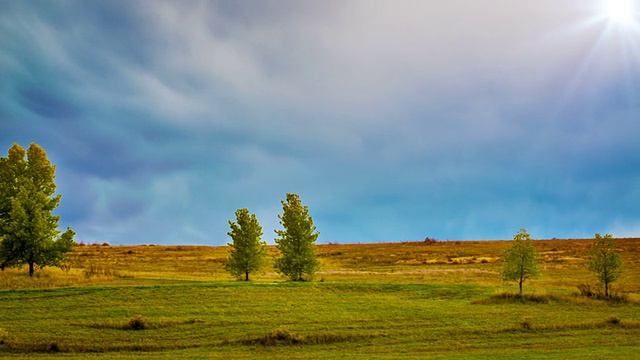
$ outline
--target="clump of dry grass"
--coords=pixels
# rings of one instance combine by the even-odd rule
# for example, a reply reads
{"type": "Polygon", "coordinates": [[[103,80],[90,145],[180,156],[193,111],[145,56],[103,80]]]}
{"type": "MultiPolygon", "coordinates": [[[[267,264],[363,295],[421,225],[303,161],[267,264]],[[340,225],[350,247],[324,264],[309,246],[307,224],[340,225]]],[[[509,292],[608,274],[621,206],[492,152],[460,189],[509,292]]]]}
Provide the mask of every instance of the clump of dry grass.
{"type": "Polygon", "coordinates": [[[606,296],[602,290],[598,288],[595,288],[588,284],[581,284],[577,286],[579,292],[579,296],[599,300],[604,300],[613,303],[621,304],[625,304],[631,302],[629,295],[620,291],[615,289],[611,289],[609,296],[606,296]]]}
{"type": "Polygon", "coordinates": [[[241,341],[241,343],[248,345],[258,344],[266,346],[295,345],[311,345],[328,344],[355,340],[364,338],[364,335],[325,334],[304,335],[292,331],[283,325],[273,330],[263,336],[257,338],[241,341]]]}
{"type": "Polygon", "coordinates": [[[127,320],[116,321],[110,320],[93,322],[85,325],[92,328],[105,329],[128,330],[133,330],[137,331],[142,330],[163,328],[175,325],[188,324],[194,324],[200,322],[202,322],[195,319],[191,319],[179,321],[173,320],[152,320],[142,315],[138,314],[127,320]]]}

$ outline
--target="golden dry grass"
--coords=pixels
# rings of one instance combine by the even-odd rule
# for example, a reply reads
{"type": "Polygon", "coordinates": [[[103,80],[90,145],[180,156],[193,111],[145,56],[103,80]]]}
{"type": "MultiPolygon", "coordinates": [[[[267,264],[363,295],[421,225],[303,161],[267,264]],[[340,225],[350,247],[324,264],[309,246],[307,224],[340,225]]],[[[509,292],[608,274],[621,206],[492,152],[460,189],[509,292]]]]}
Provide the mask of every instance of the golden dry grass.
{"type": "MultiPolygon", "coordinates": [[[[358,244],[329,244],[317,246],[317,252],[323,267],[316,277],[316,281],[387,283],[464,283],[494,286],[506,285],[499,279],[500,255],[503,249],[510,245],[510,241],[443,241],[358,244]]],[[[29,279],[24,269],[7,269],[0,278],[0,289],[131,284],[155,282],[164,283],[176,280],[211,281],[235,279],[222,269],[228,255],[228,246],[117,246],[93,245],[76,247],[70,258],[67,271],[51,268],[37,271],[35,279],[29,279]]],[[[579,284],[588,283],[596,285],[593,275],[584,266],[585,252],[593,241],[589,239],[572,240],[538,240],[533,241],[539,253],[543,277],[526,282],[525,287],[553,288],[576,288],[579,284]]],[[[640,282],[637,275],[640,270],[640,239],[616,239],[617,248],[623,258],[623,275],[614,285],[617,289],[629,293],[640,293],[640,282]]],[[[279,281],[284,280],[269,264],[256,281],[279,281]]],[[[277,252],[274,246],[269,246],[268,257],[272,258],[277,252]]]]}

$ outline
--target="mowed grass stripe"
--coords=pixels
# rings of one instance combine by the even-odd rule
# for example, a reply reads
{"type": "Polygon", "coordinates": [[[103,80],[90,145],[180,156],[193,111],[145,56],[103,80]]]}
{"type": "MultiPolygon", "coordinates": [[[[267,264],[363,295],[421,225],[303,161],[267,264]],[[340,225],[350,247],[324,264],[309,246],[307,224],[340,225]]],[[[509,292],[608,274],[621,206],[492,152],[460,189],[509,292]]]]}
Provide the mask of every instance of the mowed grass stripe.
{"type": "Polygon", "coordinates": [[[476,285],[376,284],[285,283],[276,285],[235,283],[225,283],[127,287],[107,287],[7,292],[0,294],[1,322],[10,335],[0,351],[16,352],[45,351],[54,343],[58,352],[100,352],[109,353],[145,351],[172,351],[187,348],[197,348],[206,353],[251,346],[266,351],[261,341],[279,329],[308,340],[297,344],[275,344],[282,350],[298,346],[333,346],[336,352],[356,347],[387,354],[390,349],[417,353],[447,351],[457,352],[502,347],[524,346],[540,350],[562,347],[569,349],[596,344],[630,346],[640,333],[637,328],[589,326],[578,327],[576,323],[594,324],[604,322],[607,316],[615,315],[624,321],[640,321],[637,305],[616,306],[593,300],[587,303],[555,302],[548,304],[511,303],[503,304],[473,304],[474,300],[490,296],[495,289],[476,285]],[[125,322],[139,313],[151,321],[167,325],[139,331],[96,326],[116,322],[125,322]],[[533,331],[517,329],[524,315],[532,317],[533,331]]]}

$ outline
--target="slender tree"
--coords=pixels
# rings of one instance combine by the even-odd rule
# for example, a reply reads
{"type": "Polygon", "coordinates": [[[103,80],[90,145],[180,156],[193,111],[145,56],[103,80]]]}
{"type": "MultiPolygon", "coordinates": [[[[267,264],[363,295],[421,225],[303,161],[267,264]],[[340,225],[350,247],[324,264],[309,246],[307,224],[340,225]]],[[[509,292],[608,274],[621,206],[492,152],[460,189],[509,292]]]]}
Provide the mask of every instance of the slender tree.
{"type": "Polygon", "coordinates": [[[514,281],[518,283],[521,298],[523,294],[523,285],[524,281],[530,278],[540,276],[540,271],[537,262],[537,252],[532,243],[530,236],[524,228],[514,236],[513,245],[506,249],[502,254],[503,262],[501,273],[503,281],[514,281]]]}
{"type": "Polygon", "coordinates": [[[232,242],[227,244],[232,247],[229,251],[229,259],[224,268],[233,275],[239,277],[244,276],[245,281],[249,281],[250,273],[259,272],[265,264],[266,248],[266,243],[260,240],[263,234],[262,229],[255,215],[249,213],[248,209],[242,208],[235,212],[237,222],[229,221],[231,231],[227,233],[232,238],[232,242]]]}
{"type": "Polygon", "coordinates": [[[56,185],[54,181],[55,175],[55,166],[50,163],[44,150],[36,144],[32,143],[26,153],[22,147],[15,143],[8,151],[8,157],[0,159],[0,239],[0,256],[4,266],[20,266],[27,264],[29,268],[29,275],[33,276],[36,265],[42,268],[46,266],[59,266],[75,243],[73,239],[75,234],[70,227],[63,234],[58,230],[59,216],[55,216],[52,212],[59,204],[61,195],[55,195],[56,185]]]}
{"type": "Polygon", "coordinates": [[[303,206],[297,194],[288,193],[286,196],[286,201],[282,201],[283,210],[283,214],[279,215],[280,223],[284,228],[284,230],[275,230],[276,234],[280,237],[275,239],[277,247],[281,254],[280,257],[276,258],[274,266],[276,270],[285,276],[289,277],[294,281],[299,281],[304,280],[304,276],[312,277],[319,268],[320,263],[317,259],[315,251],[315,243],[319,235],[313,223],[313,219],[309,214],[307,206],[303,206]]]}
{"type": "Polygon", "coordinates": [[[589,270],[595,273],[600,283],[605,288],[605,297],[610,297],[610,284],[618,279],[621,273],[622,261],[621,256],[616,252],[615,243],[612,234],[606,234],[602,237],[599,233],[595,233],[595,240],[589,252],[590,257],[587,261],[587,265],[589,270]]]}

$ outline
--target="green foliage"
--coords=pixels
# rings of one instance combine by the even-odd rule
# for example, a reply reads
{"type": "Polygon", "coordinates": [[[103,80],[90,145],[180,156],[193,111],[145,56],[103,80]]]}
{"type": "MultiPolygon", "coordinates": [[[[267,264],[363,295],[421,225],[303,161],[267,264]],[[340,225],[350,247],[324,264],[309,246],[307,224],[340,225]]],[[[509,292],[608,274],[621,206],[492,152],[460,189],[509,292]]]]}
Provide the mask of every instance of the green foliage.
{"type": "Polygon", "coordinates": [[[621,255],[616,252],[615,242],[611,234],[606,234],[602,237],[598,232],[595,236],[595,242],[592,246],[588,254],[590,257],[587,261],[587,266],[589,270],[595,273],[598,280],[605,290],[605,297],[610,297],[610,284],[618,279],[620,275],[622,263],[621,255]]]}
{"type": "Polygon", "coordinates": [[[263,233],[255,214],[250,214],[247,208],[242,208],[235,212],[237,222],[228,221],[232,230],[227,234],[232,238],[232,242],[228,244],[231,248],[229,251],[229,259],[224,266],[225,270],[237,277],[243,277],[248,282],[250,273],[259,272],[265,264],[265,258],[267,250],[266,243],[260,240],[263,233]]]}
{"type": "Polygon", "coordinates": [[[532,243],[530,236],[524,228],[514,236],[513,245],[505,250],[502,255],[503,263],[501,271],[503,281],[514,281],[518,283],[521,297],[523,293],[523,285],[524,281],[530,278],[540,276],[540,271],[537,262],[538,254],[532,243]]]}
{"type": "Polygon", "coordinates": [[[40,146],[32,143],[26,153],[27,159],[25,160],[25,152],[18,144],[14,144],[9,150],[7,158],[0,158],[0,237],[2,241],[0,245],[0,259],[4,266],[15,266],[19,267],[25,264],[29,265],[29,274],[33,276],[35,264],[42,268],[46,266],[59,266],[66,258],[66,254],[71,251],[75,243],[73,239],[75,234],[70,227],[60,235],[58,228],[59,216],[55,216],[52,212],[59,204],[61,195],[54,195],[56,187],[54,180],[55,176],[55,166],[51,164],[47,158],[46,153],[40,146]]]}
{"type": "Polygon", "coordinates": [[[296,281],[304,280],[304,276],[312,277],[319,268],[320,264],[316,256],[315,247],[315,243],[319,235],[308,212],[308,207],[302,205],[298,195],[289,193],[286,196],[286,202],[282,200],[283,214],[279,215],[280,223],[284,228],[284,230],[275,230],[276,234],[280,237],[275,239],[277,247],[281,254],[275,261],[274,268],[280,273],[296,281]]]}

